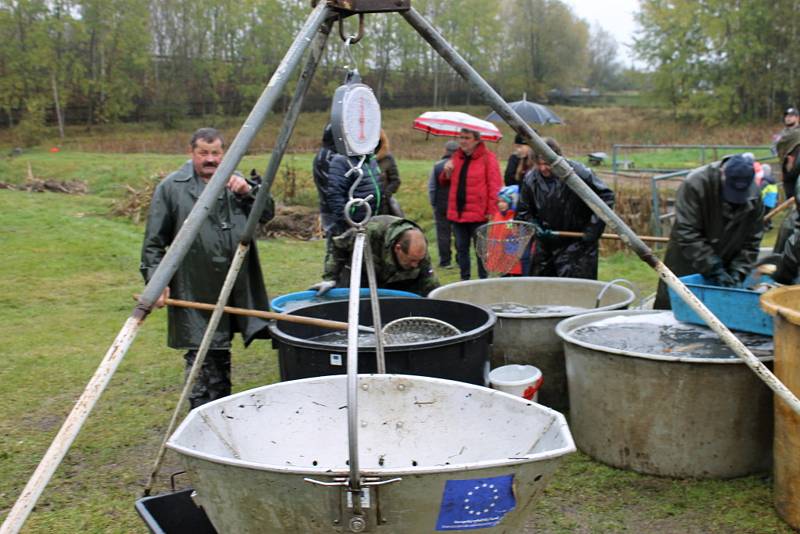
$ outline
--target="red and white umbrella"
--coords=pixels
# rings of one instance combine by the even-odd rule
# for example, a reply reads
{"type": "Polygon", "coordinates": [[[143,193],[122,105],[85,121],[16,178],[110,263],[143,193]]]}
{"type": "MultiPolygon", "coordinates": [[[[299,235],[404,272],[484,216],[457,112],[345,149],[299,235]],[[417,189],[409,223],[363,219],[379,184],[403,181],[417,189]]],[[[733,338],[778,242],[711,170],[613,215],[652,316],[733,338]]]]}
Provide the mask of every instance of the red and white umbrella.
{"type": "Polygon", "coordinates": [[[462,129],[467,129],[479,132],[482,140],[496,142],[502,140],[502,134],[498,128],[490,122],[478,118],[462,112],[439,111],[437,112],[426,112],[414,120],[413,128],[419,130],[438,136],[458,136],[462,129]]]}

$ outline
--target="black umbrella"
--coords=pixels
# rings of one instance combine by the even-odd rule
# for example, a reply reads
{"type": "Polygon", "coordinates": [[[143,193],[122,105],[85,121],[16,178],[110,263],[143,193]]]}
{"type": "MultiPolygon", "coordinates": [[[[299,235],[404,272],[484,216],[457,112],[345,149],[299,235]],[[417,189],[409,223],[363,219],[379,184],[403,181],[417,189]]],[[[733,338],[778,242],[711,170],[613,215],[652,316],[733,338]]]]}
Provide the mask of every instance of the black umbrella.
{"type": "MultiPolygon", "coordinates": [[[[512,109],[524,120],[528,123],[537,124],[561,124],[562,120],[552,111],[547,107],[538,103],[532,102],[526,100],[526,94],[524,94],[522,100],[509,103],[512,109]]],[[[503,119],[495,112],[493,112],[485,118],[489,121],[500,121],[503,119]]]]}

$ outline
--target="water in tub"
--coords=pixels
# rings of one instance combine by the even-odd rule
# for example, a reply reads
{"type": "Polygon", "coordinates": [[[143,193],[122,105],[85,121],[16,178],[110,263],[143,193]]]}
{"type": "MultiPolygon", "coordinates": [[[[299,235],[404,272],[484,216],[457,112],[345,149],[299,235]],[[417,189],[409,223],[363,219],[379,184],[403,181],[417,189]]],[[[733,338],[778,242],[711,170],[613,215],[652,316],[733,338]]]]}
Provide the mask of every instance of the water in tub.
{"type": "MultiPolygon", "coordinates": [[[[572,337],[578,340],[609,348],[648,354],[687,358],[738,358],[731,349],[720,340],[716,333],[705,327],[677,321],[672,313],[667,311],[653,314],[621,315],[607,318],[579,327],[571,332],[572,337]]],[[[772,337],[742,332],[733,332],[757,357],[772,356],[774,347],[772,337]]]]}

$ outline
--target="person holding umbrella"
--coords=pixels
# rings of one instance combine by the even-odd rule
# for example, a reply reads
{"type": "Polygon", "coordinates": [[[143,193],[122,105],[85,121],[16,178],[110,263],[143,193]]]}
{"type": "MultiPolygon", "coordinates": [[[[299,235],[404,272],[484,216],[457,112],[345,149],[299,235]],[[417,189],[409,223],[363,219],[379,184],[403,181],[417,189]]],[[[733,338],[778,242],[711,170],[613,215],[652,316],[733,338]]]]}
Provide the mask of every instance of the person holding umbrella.
{"type": "MultiPolygon", "coordinates": [[[[476,230],[498,212],[496,201],[502,182],[499,165],[495,155],[486,147],[479,132],[465,128],[461,128],[458,138],[459,147],[444,167],[438,178],[441,185],[450,187],[448,203],[447,219],[452,223],[456,244],[456,259],[459,266],[461,280],[469,280],[471,276],[470,243],[474,240],[476,230]]],[[[479,278],[486,278],[488,274],[479,258],[477,258],[479,278]]]]}

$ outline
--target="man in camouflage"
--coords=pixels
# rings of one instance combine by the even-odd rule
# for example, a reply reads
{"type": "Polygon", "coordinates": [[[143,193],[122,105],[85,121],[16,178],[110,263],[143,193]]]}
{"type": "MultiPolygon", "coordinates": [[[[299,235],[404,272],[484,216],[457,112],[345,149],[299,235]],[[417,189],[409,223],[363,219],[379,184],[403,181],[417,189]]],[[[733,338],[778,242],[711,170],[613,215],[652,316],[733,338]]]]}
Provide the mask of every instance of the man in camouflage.
{"type": "MultiPolygon", "coordinates": [[[[387,215],[374,216],[367,225],[366,229],[374,263],[378,287],[411,292],[424,296],[440,285],[433,271],[425,237],[419,226],[409,220],[387,215]]],[[[349,287],[351,270],[350,266],[355,238],[356,230],[352,229],[333,239],[333,252],[326,263],[323,281],[311,287],[322,294],[334,287],[349,287]]],[[[369,285],[365,268],[362,273],[361,288],[369,285]]]]}

